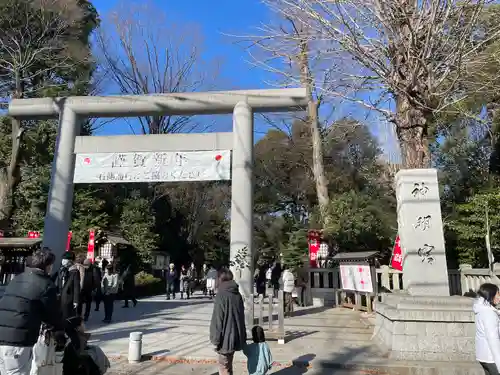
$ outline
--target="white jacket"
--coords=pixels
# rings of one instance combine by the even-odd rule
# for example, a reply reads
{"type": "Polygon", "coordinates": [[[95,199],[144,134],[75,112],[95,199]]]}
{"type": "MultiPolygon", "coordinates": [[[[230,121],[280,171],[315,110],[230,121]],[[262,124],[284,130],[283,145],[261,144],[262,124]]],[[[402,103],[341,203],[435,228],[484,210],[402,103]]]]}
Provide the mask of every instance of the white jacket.
{"type": "Polygon", "coordinates": [[[206,288],[209,290],[215,291],[215,290],[217,286],[217,280],[218,272],[214,268],[210,268],[206,275],[206,288]]]}
{"type": "Polygon", "coordinates": [[[288,293],[292,293],[295,287],[295,279],[293,273],[288,270],[285,270],[282,274],[281,281],[283,289],[283,291],[288,293]]]}
{"type": "Polygon", "coordinates": [[[500,321],[499,312],[496,308],[492,306],[481,297],[478,297],[474,303],[473,308],[475,315],[476,335],[475,339],[476,349],[476,360],[480,362],[489,363],[495,363],[498,370],[500,371],[500,321]]]}

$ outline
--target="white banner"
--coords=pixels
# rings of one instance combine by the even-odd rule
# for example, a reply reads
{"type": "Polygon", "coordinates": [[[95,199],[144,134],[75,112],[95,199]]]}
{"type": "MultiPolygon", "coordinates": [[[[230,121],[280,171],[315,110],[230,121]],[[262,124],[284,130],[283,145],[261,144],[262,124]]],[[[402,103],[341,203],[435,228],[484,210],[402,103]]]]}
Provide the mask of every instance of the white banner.
{"type": "Polygon", "coordinates": [[[106,153],[82,154],[76,154],[76,160],[74,178],[74,183],[105,183],[128,182],[162,182],[230,180],[231,150],[218,151],[165,152],[106,153]]]}
{"type": "Polygon", "coordinates": [[[373,293],[373,287],[371,273],[371,269],[369,265],[345,265],[341,264],[340,267],[341,280],[342,284],[342,289],[355,291],[360,292],[369,293],[373,293]]]}

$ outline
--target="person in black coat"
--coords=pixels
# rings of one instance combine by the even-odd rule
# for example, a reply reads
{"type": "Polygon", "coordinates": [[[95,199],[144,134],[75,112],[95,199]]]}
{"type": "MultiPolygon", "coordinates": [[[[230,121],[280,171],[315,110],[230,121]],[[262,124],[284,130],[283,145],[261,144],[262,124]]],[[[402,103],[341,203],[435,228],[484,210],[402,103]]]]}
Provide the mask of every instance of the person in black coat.
{"type": "Polygon", "coordinates": [[[123,308],[129,308],[129,300],[133,301],[132,302],[134,307],[137,305],[137,301],[135,297],[135,273],[131,264],[129,264],[125,269],[121,276],[123,284],[123,293],[124,303],[123,308]]]}
{"type": "Polygon", "coordinates": [[[273,289],[274,295],[276,298],[278,296],[278,292],[280,288],[280,284],[279,281],[281,277],[282,272],[282,268],[280,263],[276,261],[273,266],[272,268],[271,275],[271,284],[273,289]]]}
{"type": "Polygon", "coordinates": [[[94,268],[89,258],[83,261],[84,271],[84,276],[82,284],[81,293],[81,302],[78,309],[78,315],[81,316],[83,308],[83,304],[85,304],[84,317],[84,322],[88,321],[90,314],[92,301],[98,287],[100,288],[100,278],[96,280],[94,268]]]}
{"type": "MultiPolygon", "coordinates": [[[[8,285],[0,302],[0,374],[11,374],[5,367],[6,360],[15,365],[16,374],[29,374],[31,369],[32,349],[38,339],[42,323],[48,325],[52,331],[62,333],[64,328],[61,310],[57,298],[57,289],[49,275],[55,260],[55,255],[47,249],[37,251],[27,259],[27,266],[24,272],[14,277],[8,285]]],[[[56,337],[65,337],[60,334],[56,337]]]]}
{"type": "Polygon", "coordinates": [[[254,280],[256,288],[257,295],[260,295],[265,296],[266,292],[266,270],[261,266],[256,269],[254,280]]]}
{"type": "Polygon", "coordinates": [[[81,295],[80,273],[77,267],[74,265],[75,255],[70,252],[65,252],[62,260],[61,267],[57,276],[57,280],[56,284],[58,289],[59,300],[61,305],[62,314],[64,320],[77,316],[77,309],[80,302],[81,295]]]}
{"type": "Polygon", "coordinates": [[[94,281],[96,288],[93,293],[93,295],[95,303],[95,311],[99,311],[100,303],[102,300],[102,291],[101,286],[102,276],[102,272],[101,267],[99,263],[94,263],[91,267],[93,274],[94,281]]]}
{"type": "Polygon", "coordinates": [[[233,359],[236,351],[241,351],[246,346],[247,334],[246,336],[245,315],[243,299],[239,291],[239,287],[237,283],[233,281],[233,275],[231,271],[224,269],[219,272],[219,284],[218,291],[215,298],[213,312],[210,327],[210,341],[218,354],[219,374],[233,374],[233,359]]]}

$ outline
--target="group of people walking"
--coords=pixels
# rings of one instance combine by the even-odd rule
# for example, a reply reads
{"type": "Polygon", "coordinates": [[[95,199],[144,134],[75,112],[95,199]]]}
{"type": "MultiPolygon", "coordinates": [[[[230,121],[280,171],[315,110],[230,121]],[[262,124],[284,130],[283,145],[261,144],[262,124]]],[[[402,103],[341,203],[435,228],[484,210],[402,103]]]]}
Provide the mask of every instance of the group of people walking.
{"type": "Polygon", "coordinates": [[[75,316],[83,316],[84,321],[88,321],[92,308],[92,303],[95,302],[95,310],[97,313],[100,309],[101,301],[104,306],[104,323],[111,323],[114,307],[114,302],[121,286],[124,291],[124,307],[127,308],[131,300],[134,306],[138,303],[133,294],[135,285],[134,280],[134,275],[129,264],[119,276],[115,264],[109,263],[107,260],[98,258],[94,264],[83,255],[76,256],[71,252],[65,252],[64,254],[59,272],[55,276],[54,280],[56,284],[58,297],[61,305],[63,319],[67,319],[75,316]]]}
{"type": "Polygon", "coordinates": [[[217,272],[214,267],[208,267],[205,263],[202,267],[201,271],[198,273],[193,262],[188,269],[183,264],[179,272],[176,270],[175,266],[172,262],[165,274],[166,290],[166,299],[168,300],[176,298],[176,291],[178,290],[180,294],[180,298],[184,300],[184,294],[188,300],[193,294],[197,286],[201,286],[204,295],[212,298],[216,295],[217,281],[217,272]]]}
{"type": "Polygon", "coordinates": [[[284,294],[284,308],[286,314],[290,314],[293,310],[293,305],[306,306],[306,295],[308,280],[308,272],[304,270],[300,269],[294,272],[288,265],[282,265],[278,262],[273,262],[271,265],[259,267],[255,270],[254,276],[255,290],[257,295],[265,296],[271,290],[275,298],[279,290],[283,290],[284,294]]]}

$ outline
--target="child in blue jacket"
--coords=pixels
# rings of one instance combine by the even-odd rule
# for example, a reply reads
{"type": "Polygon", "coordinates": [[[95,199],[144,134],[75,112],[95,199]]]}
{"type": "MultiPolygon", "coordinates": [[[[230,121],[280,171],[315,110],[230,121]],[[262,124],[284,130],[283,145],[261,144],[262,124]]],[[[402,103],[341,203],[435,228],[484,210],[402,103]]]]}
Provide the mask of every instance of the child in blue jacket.
{"type": "Polygon", "coordinates": [[[246,346],[243,351],[247,358],[247,366],[249,375],[266,375],[271,370],[273,361],[270,349],[266,342],[263,328],[259,326],[254,326],[252,329],[252,335],[253,343],[246,346]]]}

